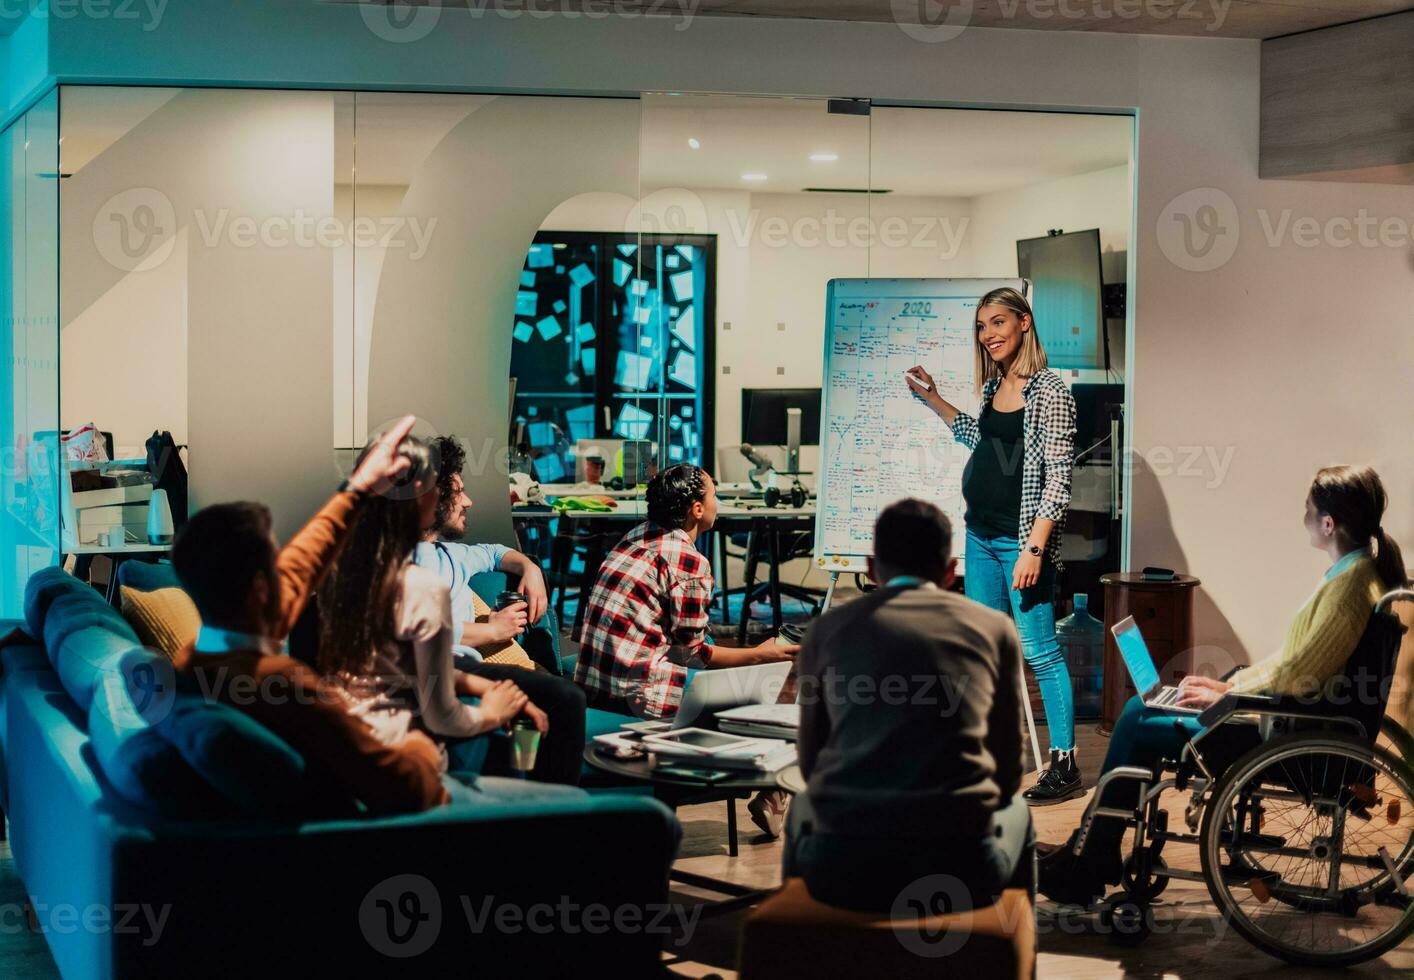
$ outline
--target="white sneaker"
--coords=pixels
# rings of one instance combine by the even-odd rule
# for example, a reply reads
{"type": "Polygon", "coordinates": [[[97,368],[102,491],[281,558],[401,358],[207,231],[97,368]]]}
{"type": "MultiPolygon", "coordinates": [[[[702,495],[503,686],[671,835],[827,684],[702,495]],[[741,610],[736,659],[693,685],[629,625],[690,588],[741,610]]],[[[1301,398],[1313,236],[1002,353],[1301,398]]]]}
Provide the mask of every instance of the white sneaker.
{"type": "Polygon", "coordinates": [[[763,833],[774,839],[781,835],[789,807],[789,795],[782,789],[760,791],[749,803],[747,808],[753,822],[763,833]]]}

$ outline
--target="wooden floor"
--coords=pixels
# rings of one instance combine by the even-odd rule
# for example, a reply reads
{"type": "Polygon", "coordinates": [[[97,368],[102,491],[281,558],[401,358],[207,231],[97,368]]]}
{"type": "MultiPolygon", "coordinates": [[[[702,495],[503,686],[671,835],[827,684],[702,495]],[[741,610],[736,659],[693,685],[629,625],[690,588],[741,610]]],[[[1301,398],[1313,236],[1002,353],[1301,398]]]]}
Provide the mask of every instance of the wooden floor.
{"type": "MultiPolygon", "coordinates": [[[[1168,978],[1231,980],[1250,977],[1296,978],[1333,976],[1331,971],[1294,968],[1264,955],[1225,926],[1203,884],[1173,881],[1155,908],[1156,931],[1142,947],[1127,950],[1113,945],[1089,921],[1073,916],[1059,916],[1054,904],[1042,900],[1039,905],[1040,955],[1037,974],[1042,978],[1168,978]]],[[[768,840],[750,823],[744,802],[739,802],[738,817],[742,833],[739,857],[727,857],[725,803],[681,808],[684,839],[677,868],[766,889],[780,883],[781,842],[768,840]]],[[[687,977],[735,977],[737,938],[745,911],[700,920],[695,933],[682,949],[665,954],[671,971],[687,977]]],[[[1088,796],[1060,805],[1032,809],[1038,840],[1060,842],[1074,829],[1088,800],[1088,796]]],[[[1414,977],[1414,946],[1414,942],[1350,973],[1356,976],[1414,977]]],[[[1081,764],[1088,785],[1100,767],[1108,740],[1096,732],[1094,723],[1081,723],[1077,732],[1081,764]]],[[[1199,868],[1196,854],[1175,845],[1164,854],[1175,867],[1199,868]]],[[[1184,797],[1169,794],[1172,826],[1181,826],[1184,797]]],[[[708,896],[694,890],[674,888],[675,900],[694,901],[708,896]]],[[[860,976],[868,976],[867,964],[860,964],[860,976]]]]}

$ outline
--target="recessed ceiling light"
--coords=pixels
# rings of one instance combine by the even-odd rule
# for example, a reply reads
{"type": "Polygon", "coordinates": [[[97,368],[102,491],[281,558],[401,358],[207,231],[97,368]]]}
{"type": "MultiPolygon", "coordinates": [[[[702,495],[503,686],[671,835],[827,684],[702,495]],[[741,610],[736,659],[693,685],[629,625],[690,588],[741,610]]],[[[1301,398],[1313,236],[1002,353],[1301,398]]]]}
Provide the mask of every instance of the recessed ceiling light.
{"type": "Polygon", "coordinates": [[[700,142],[697,138],[693,137],[688,139],[688,144],[691,149],[696,150],[700,148],[700,142]]]}
{"type": "Polygon", "coordinates": [[[839,158],[838,153],[827,152],[810,153],[809,160],[813,162],[836,162],[839,158]]]}
{"type": "Polygon", "coordinates": [[[763,173],[749,172],[741,175],[742,181],[759,182],[767,180],[767,175],[763,173]]]}

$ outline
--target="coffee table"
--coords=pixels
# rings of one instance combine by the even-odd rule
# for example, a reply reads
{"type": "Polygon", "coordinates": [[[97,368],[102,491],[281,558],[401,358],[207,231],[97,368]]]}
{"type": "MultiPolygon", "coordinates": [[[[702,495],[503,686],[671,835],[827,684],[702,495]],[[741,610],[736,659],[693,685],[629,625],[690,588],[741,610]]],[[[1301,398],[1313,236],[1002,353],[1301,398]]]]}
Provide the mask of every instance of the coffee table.
{"type": "MultiPolygon", "coordinates": [[[[750,772],[734,773],[717,782],[707,782],[655,772],[647,756],[622,759],[601,750],[591,742],[586,747],[583,758],[590,765],[604,772],[627,779],[650,784],[654,796],[674,810],[683,805],[727,801],[727,812],[729,857],[739,856],[735,800],[749,797],[756,792],[781,788],[777,772],[763,773],[750,772]]],[[[717,914],[754,904],[769,892],[721,879],[673,868],[669,878],[680,883],[731,896],[728,900],[704,903],[704,914],[717,914]]]]}

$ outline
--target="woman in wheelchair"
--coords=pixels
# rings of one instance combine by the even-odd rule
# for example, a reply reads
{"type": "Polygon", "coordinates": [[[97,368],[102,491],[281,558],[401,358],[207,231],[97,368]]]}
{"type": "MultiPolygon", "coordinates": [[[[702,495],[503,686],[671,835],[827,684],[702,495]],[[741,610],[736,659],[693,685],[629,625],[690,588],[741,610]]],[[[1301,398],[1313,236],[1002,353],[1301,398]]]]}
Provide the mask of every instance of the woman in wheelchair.
{"type": "MultiPolygon", "coordinates": [[[[1331,466],[1318,471],[1306,497],[1304,522],[1312,545],[1328,553],[1333,563],[1318,587],[1296,615],[1280,651],[1224,680],[1190,675],[1181,684],[1178,706],[1205,709],[1231,693],[1314,697],[1344,669],[1362,638],[1383,593],[1406,584],[1401,550],[1381,527],[1388,498],[1379,476],[1368,466],[1331,466]]],[[[1122,817],[1095,815],[1079,856],[1075,852],[1075,834],[1067,845],[1040,845],[1039,891],[1055,901],[1085,905],[1123,878],[1122,843],[1127,824],[1122,817]]],[[[1153,769],[1163,760],[1177,760],[1185,745],[1203,729],[1196,716],[1146,707],[1137,696],[1129,701],[1113,731],[1101,775],[1124,765],[1153,769]]],[[[1261,742],[1255,725],[1222,726],[1220,761],[1229,763],[1261,742]]],[[[1132,810],[1138,805],[1139,782],[1117,778],[1105,787],[1100,806],[1132,810]]]]}

